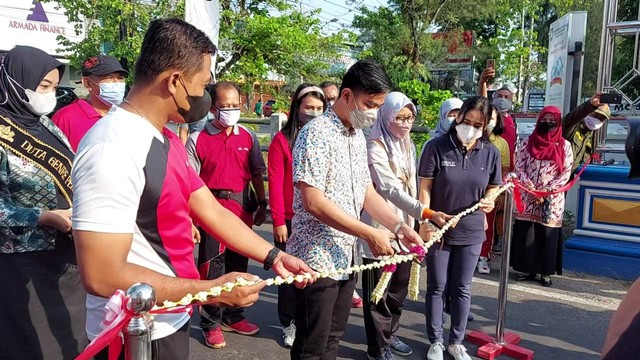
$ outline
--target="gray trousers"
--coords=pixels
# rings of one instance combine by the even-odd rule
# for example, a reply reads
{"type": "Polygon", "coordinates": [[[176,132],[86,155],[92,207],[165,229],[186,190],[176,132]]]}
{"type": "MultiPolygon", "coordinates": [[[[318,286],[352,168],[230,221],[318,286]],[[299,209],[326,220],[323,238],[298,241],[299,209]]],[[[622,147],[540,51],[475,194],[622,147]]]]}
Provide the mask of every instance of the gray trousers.
{"type": "Polygon", "coordinates": [[[439,342],[443,343],[443,292],[447,284],[451,302],[450,306],[451,324],[449,339],[449,344],[461,344],[464,339],[470,307],[471,294],[470,289],[474,273],[481,249],[482,244],[472,245],[444,245],[442,249],[433,249],[427,252],[426,260],[427,272],[426,315],[427,335],[431,343],[439,342]]]}

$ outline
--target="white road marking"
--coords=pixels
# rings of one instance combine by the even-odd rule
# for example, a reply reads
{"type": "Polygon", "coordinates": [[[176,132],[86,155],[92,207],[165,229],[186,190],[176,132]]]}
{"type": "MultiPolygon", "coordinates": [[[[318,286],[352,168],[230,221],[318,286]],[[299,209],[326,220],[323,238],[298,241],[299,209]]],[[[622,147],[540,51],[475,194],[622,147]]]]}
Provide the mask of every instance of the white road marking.
{"type": "MultiPolygon", "coordinates": [[[[598,301],[588,300],[582,297],[574,296],[555,292],[548,290],[527,287],[514,284],[509,284],[509,290],[522,292],[538,296],[542,296],[565,302],[570,302],[614,311],[617,310],[621,300],[613,298],[593,295],[597,298],[605,301],[598,301]]],[[[475,283],[492,286],[499,287],[499,283],[496,281],[475,277],[474,276],[473,281],[475,283]]]]}

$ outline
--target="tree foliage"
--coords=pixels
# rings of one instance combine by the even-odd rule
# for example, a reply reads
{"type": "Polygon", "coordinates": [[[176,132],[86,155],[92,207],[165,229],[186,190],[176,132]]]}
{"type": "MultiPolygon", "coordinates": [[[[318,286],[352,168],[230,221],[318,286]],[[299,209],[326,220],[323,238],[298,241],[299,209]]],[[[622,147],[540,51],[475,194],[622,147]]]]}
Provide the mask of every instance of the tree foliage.
{"type": "Polygon", "coordinates": [[[244,77],[257,80],[265,78],[270,71],[282,75],[315,80],[321,75],[325,75],[332,62],[336,60],[342,50],[348,34],[338,34],[326,36],[322,32],[321,22],[316,15],[320,12],[303,13],[294,10],[288,2],[277,0],[256,1],[234,0],[223,0],[221,4],[220,51],[218,61],[217,76],[223,78],[237,78],[244,77]],[[273,13],[272,9],[278,9],[278,14],[273,13]]]}
{"type": "Polygon", "coordinates": [[[59,38],[61,49],[71,54],[71,65],[78,67],[84,59],[102,53],[107,53],[121,59],[124,59],[126,64],[133,65],[138,57],[145,31],[152,20],[165,17],[184,17],[184,1],[176,0],[138,1],[124,0],[54,0],[65,9],[65,14],[74,25],[77,33],[85,29],[85,39],[77,44],[61,36],[59,38]]]}
{"type": "Polygon", "coordinates": [[[570,11],[588,10],[588,28],[596,30],[587,32],[586,48],[585,83],[587,90],[595,86],[595,75],[597,71],[597,56],[602,16],[602,0],[542,0],[466,1],[463,6],[458,2],[447,0],[389,0],[389,7],[382,7],[375,11],[361,8],[362,15],[354,17],[353,26],[361,32],[360,41],[367,45],[360,57],[372,58],[383,64],[396,84],[406,80],[417,79],[425,80],[429,78],[428,65],[443,61],[442,44],[435,43],[429,33],[465,30],[473,30],[475,35],[473,53],[476,75],[483,71],[487,59],[496,59],[497,77],[494,81],[519,89],[518,94],[521,100],[526,90],[533,88],[544,88],[545,82],[549,28],[552,22],[570,11]]]}
{"type": "Polygon", "coordinates": [[[434,37],[434,33],[462,31],[464,22],[488,16],[494,6],[491,1],[469,0],[462,6],[457,2],[449,0],[389,0],[389,6],[381,7],[374,11],[366,8],[360,8],[361,15],[354,17],[353,26],[361,33],[359,41],[366,46],[359,58],[371,58],[383,64],[393,81],[397,84],[402,81],[414,79],[428,80],[430,74],[427,68],[443,64],[447,59],[447,48],[451,45],[450,41],[459,41],[459,38],[452,37],[448,39],[434,37]]]}
{"type": "MultiPolygon", "coordinates": [[[[444,90],[431,90],[429,84],[416,80],[410,80],[399,83],[399,90],[410,98],[414,100],[421,110],[417,119],[416,124],[422,126],[426,126],[431,129],[435,128],[439,117],[439,107],[442,102],[452,97],[452,92],[444,90]]],[[[421,149],[424,142],[429,138],[429,134],[417,134],[413,133],[412,139],[416,145],[417,149],[421,149]]]]}
{"type": "MultiPolygon", "coordinates": [[[[298,78],[302,76],[307,80],[317,81],[327,76],[329,67],[343,50],[345,42],[350,34],[344,33],[326,36],[321,31],[321,22],[317,17],[317,12],[303,13],[294,10],[288,2],[283,0],[221,0],[218,64],[215,77],[243,82],[251,91],[253,82],[265,79],[270,73],[298,78]]],[[[101,53],[109,54],[133,64],[138,57],[144,34],[150,22],[156,18],[173,17],[184,18],[184,0],[55,0],[65,10],[70,22],[75,24],[76,31],[86,30],[86,39],[76,44],[64,38],[59,39],[61,48],[70,53],[72,65],[79,66],[83,59],[101,53]]]]}

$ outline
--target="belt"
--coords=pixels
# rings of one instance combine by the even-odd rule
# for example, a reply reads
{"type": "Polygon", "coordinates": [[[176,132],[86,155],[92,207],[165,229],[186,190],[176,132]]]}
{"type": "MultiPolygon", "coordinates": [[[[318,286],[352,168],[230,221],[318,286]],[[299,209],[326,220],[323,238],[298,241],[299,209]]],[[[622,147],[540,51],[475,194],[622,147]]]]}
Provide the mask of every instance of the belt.
{"type": "Polygon", "coordinates": [[[238,193],[228,190],[214,190],[212,189],[211,191],[214,196],[215,197],[219,199],[232,199],[237,201],[242,204],[242,193],[238,193]]]}

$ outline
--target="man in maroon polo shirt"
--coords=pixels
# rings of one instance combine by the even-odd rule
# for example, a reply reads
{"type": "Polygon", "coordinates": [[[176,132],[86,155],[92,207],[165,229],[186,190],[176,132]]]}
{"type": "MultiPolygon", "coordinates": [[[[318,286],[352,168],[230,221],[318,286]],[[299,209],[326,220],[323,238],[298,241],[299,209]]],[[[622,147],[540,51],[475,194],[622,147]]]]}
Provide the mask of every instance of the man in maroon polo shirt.
{"type": "MultiPolygon", "coordinates": [[[[211,112],[214,116],[214,120],[206,124],[204,129],[191,134],[186,144],[189,161],[204,182],[223,207],[231,211],[250,227],[254,224],[261,225],[266,217],[266,204],[263,177],[266,168],[255,133],[237,124],[240,117],[240,94],[236,85],[230,82],[220,82],[208,88],[212,101],[211,112]]],[[[201,308],[201,328],[203,329],[206,345],[218,349],[226,345],[221,330],[232,331],[245,335],[252,335],[258,332],[259,328],[245,319],[240,308],[225,308],[223,312],[219,307],[208,305],[201,308]]],[[[203,231],[198,259],[201,276],[205,279],[214,279],[226,273],[237,271],[247,272],[248,258],[221,246],[218,240],[203,231]]]]}
{"type": "Polygon", "coordinates": [[[115,57],[104,55],[100,55],[86,59],[82,65],[82,83],[89,93],[87,100],[80,99],[61,109],[52,117],[52,121],[56,124],[67,137],[74,152],[76,151],[81,140],[91,127],[109,111],[113,105],[120,105],[125,94],[125,77],[129,74],[122,67],[115,57]]]}

